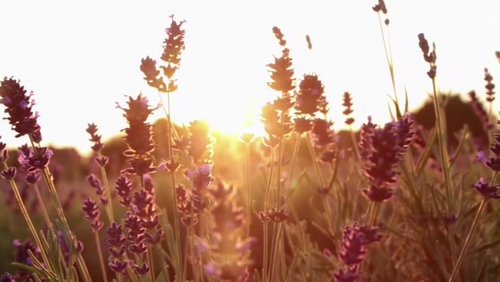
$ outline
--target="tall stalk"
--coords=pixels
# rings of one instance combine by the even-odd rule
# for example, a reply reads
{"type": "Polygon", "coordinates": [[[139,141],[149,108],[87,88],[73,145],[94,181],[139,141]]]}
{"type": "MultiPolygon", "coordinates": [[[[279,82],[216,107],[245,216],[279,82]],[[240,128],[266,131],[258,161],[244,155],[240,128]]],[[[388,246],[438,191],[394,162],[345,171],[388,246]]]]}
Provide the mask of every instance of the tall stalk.
{"type": "MultiPolygon", "coordinates": [[[[180,280],[180,281],[184,281],[184,267],[182,263],[181,255],[181,251],[180,249],[182,245],[180,235],[180,221],[179,216],[177,210],[177,197],[176,186],[175,171],[170,171],[171,179],[172,193],[174,201],[174,209],[173,213],[174,221],[174,231],[175,241],[177,242],[175,251],[176,263],[177,274],[180,280]]],[[[168,119],[167,134],[167,142],[169,158],[169,163],[173,165],[174,159],[173,160],[172,140],[172,120],[171,116],[172,114],[171,109],[170,94],[167,90],[167,115],[168,119]]]]}
{"type": "MultiPolygon", "coordinates": [[[[25,220],[34,239],[36,244],[40,250],[41,255],[44,263],[48,271],[52,272],[53,271],[47,255],[45,246],[42,242],[28,212],[20,193],[16,183],[13,179],[9,179],[10,185],[22,214],[25,220]]],[[[9,169],[5,161],[2,161],[3,170],[9,169]]]]}
{"type": "MultiPolygon", "coordinates": [[[[477,226],[479,218],[483,211],[485,206],[488,199],[487,197],[484,197],[480,203],[472,223],[470,227],[463,245],[458,258],[455,264],[452,272],[447,282],[453,282],[455,277],[460,269],[462,263],[465,257],[465,253],[468,251],[470,244],[472,236],[477,226]]],[[[498,174],[495,172],[489,184],[490,186],[494,184],[498,174]]]]}
{"type": "MultiPolygon", "coordinates": [[[[114,212],[112,202],[111,194],[111,190],[108,179],[106,170],[104,166],[99,165],[101,177],[105,188],[106,194],[106,196],[108,200],[107,204],[105,205],[106,211],[107,217],[108,215],[108,219],[110,226],[114,221],[115,223],[114,216],[114,212]]],[[[98,153],[98,157],[102,157],[101,153],[99,151],[98,153]]]]}
{"type": "MultiPolygon", "coordinates": [[[[59,198],[55,185],[53,181],[53,177],[48,167],[46,167],[42,170],[42,174],[47,185],[50,196],[58,217],[62,223],[66,234],[71,238],[66,238],[70,240],[68,243],[73,249],[75,237],[73,236],[59,198]]],[[[80,269],[84,281],[92,281],[90,274],[80,251],[77,254],[77,264],[80,269]]],[[[39,148],[34,142],[32,137],[30,135],[30,139],[33,150],[39,150],[39,148]]]]}

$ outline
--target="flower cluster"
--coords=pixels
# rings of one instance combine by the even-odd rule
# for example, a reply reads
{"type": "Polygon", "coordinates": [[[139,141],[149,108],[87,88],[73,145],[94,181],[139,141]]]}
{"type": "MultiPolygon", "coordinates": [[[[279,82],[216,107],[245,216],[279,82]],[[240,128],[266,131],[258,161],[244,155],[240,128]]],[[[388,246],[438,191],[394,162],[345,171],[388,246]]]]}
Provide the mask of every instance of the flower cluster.
{"type": "Polygon", "coordinates": [[[19,148],[20,154],[18,158],[18,161],[21,167],[28,172],[34,172],[45,169],[49,164],[53,154],[52,150],[46,147],[39,147],[35,149],[31,148],[26,145],[24,145],[19,148]]]}
{"type": "Polygon", "coordinates": [[[31,98],[32,94],[27,95],[26,91],[20,83],[12,78],[4,78],[0,85],[0,102],[6,107],[5,111],[8,115],[8,119],[13,130],[17,132],[16,137],[27,135],[30,135],[34,142],[39,143],[41,139],[40,127],[37,120],[38,116],[37,114],[33,112],[32,107],[34,103],[31,98]]]}
{"type": "Polygon", "coordinates": [[[210,228],[212,232],[207,241],[202,240],[199,244],[198,251],[205,261],[205,273],[209,276],[217,279],[220,281],[247,281],[250,268],[253,263],[249,258],[252,245],[257,241],[252,237],[243,239],[241,235],[243,231],[245,220],[244,210],[240,207],[236,206],[235,192],[233,187],[226,187],[220,182],[216,188],[209,190],[214,201],[214,205],[211,210],[211,214],[213,221],[210,228]]]}
{"type": "Polygon", "coordinates": [[[351,115],[353,112],[352,106],[353,106],[351,95],[349,92],[344,92],[343,97],[343,104],[342,104],[345,108],[345,110],[343,112],[344,116],[346,117],[345,124],[350,126],[351,125],[353,124],[355,120],[351,115]]]}
{"type": "Polygon", "coordinates": [[[119,107],[121,109],[125,111],[124,117],[127,119],[129,127],[124,130],[126,134],[125,140],[129,147],[124,153],[131,167],[125,170],[124,172],[141,176],[155,171],[153,164],[152,152],[154,149],[154,144],[152,136],[150,123],[145,122],[154,109],[149,108],[148,99],[139,94],[136,99],[129,96],[128,109],[119,107]]]}
{"type": "Polygon", "coordinates": [[[176,22],[173,17],[172,15],[170,27],[166,29],[167,36],[164,42],[163,53],[160,59],[166,64],[159,67],[169,82],[167,86],[156,65],[156,61],[148,57],[142,59],[140,69],[144,73],[146,82],[152,87],[156,88],[158,91],[163,92],[171,93],[177,90],[177,87],[173,78],[173,76],[179,67],[181,58],[180,56],[185,47],[184,38],[185,31],[182,28],[184,21],[176,22]]]}
{"type": "Polygon", "coordinates": [[[194,121],[190,123],[189,132],[189,146],[188,151],[195,165],[200,165],[210,163],[213,153],[212,145],[213,141],[210,135],[210,129],[208,123],[203,121],[194,121]]]}
{"type": "Polygon", "coordinates": [[[490,151],[494,154],[488,158],[487,158],[485,153],[483,152],[479,152],[478,160],[479,158],[479,160],[493,171],[495,172],[499,172],[500,170],[500,134],[496,134],[494,137],[494,142],[490,147],[490,151]]]}
{"type": "Polygon", "coordinates": [[[428,76],[432,79],[434,79],[436,75],[436,68],[437,70],[436,61],[436,57],[435,46],[433,46],[432,52],[430,49],[428,42],[423,33],[419,33],[418,36],[419,42],[419,46],[423,53],[424,60],[428,63],[429,63],[430,68],[428,72],[427,71],[428,76]]]}
{"type": "Polygon", "coordinates": [[[146,253],[152,246],[157,244],[163,239],[165,234],[160,225],[159,219],[159,215],[155,201],[155,191],[151,177],[147,174],[142,176],[142,188],[134,192],[132,183],[123,173],[115,182],[117,191],[122,205],[128,209],[123,220],[123,227],[117,223],[113,223],[107,230],[107,238],[109,254],[109,265],[112,270],[118,273],[126,274],[125,269],[129,266],[139,275],[143,276],[147,274],[150,268],[149,262],[145,260],[146,253]]]}
{"type": "Polygon", "coordinates": [[[102,228],[104,224],[100,219],[100,212],[98,206],[96,202],[89,198],[87,198],[84,202],[84,204],[82,209],[84,214],[84,218],[88,221],[90,222],[91,227],[94,232],[97,232],[102,229],[102,228]]]}
{"type": "Polygon", "coordinates": [[[108,249],[110,256],[109,262],[109,266],[114,272],[119,273],[125,272],[126,268],[128,264],[126,260],[123,257],[127,248],[125,248],[126,238],[122,230],[122,226],[116,223],[112,223],[112,225],[107,229],[106,233],[107,237],[108,249]]]}
{"type": "Polygon", "coordinates": [[[404,152],[406,152],[414,134],[412,116],[406,115],[400,121],[388,123],[382,128],[378,129],[376,125],[372,124],[370,118],[368,123],[363,126],[360,142],[360,153],[365,162],[365,175],[367,176],[370,186],[368,189],[364,190],[364,194],[372,201],[379,202],[389,199],[393,193],[393,187],[396,181],[396,172],[394,169],[395,165],[399,162],[404,152]]]}
{"type": "Polygon", "coordinates": [[[271,88],[277,91],[284,93],[291,91],[295,88],[293,74],[294,76],[294,71],[292,67],[292,60],[289,55],[290,50],[286,46],[286,42],[283,35],[281,31],[278,27],[273,27],[273,32],[278,40],[281,47],[283,47],[281,57],[274,57],[274,63],[266,65],[270,68],[271,76],[271,80],[268,84],[271,88]]]}
{"type": "Polygon", "coordinates": [[[121,174],[117,179],[115,182],[115,189],[119,197],[119,201],[122,206],[125,207],[129,207],[131,201],[132,187],[133,189],[131,180],[127,178],[126,174],[121,174]]]}
{"type": "Polygon", "coordinates": [[[144,178],[144,187],[138,191],[134,193],[131,207],[133,214],[137,216],[140,220],[141,225],[145,228],[145,241],[148,246],[154,245],[158,243],[164,237],[164,232],[160,226],[159,221],[159,216],[156,204],[154,200],[155,198],[154,188],[152,180],[149,176],[144,178]]]}
{"type": "Polygon", "coordinates": [[[325,163],[331,163],[336,157],[338,153],[335,145],[337,140],[334,130],[332,129],[333,123],[324,119],[318,118],[313,121],[312,135],[314,146],[317,148],[322,149],[321,153],[318,159],[325,163]]]}
{"type": "Polygon", "coordinates": [[[371,8],[380,15],[381,15],[381,11],[385,18],[384,22],[386,26],[389,25],[390,21],[388,17],[387,16],[387,8],[385,3],[384,0],[378,0],[378,3],[371,8]]]}
{"type": "MultiPolygon", "coordinates": [[[[9,167],[0,171],[0,176],[7,180],[13,180],[16,175],[17,169],[14,167],[9,167]]],[[[8,157],[8,151],[6,148],[6,143],[2,142],[0,142],[0,161],[4,163],[7,161],[8,157]]],[[[0,138],[1,140],[1,135],[0,138]]]]}
{"type": "Polygon", "coordinates": [[[91,174],[87,176],[87,181],[90,186],[95,189],[96,195],[99,197],[102,204],[105,205],[109,202],[110,199],[107,199],[105,194],[105,190],[104,187],[101,182],[95,174],[91,174]]]}
{"type": "Polygon", "coordinates": [[[500,199],[500,186],[498,185],[491,185],[485,180],[486,179],[480,178],[480,180],[476,182],[473,186],[474,189],[478,192],[484,197],[488,199],[500,199]]]}
{"type": "Polygon", "coordinates": [[[295,112],[297,116],[294,121],[295,125],[295,132],[302,133],[309,131],[312,127],[311,119],[319,112],[326,114],[328,110],[328,104],[324,95],[324,86],[316,74],[307,74],[303,78],[299,85],[299,89],[295,95],[295,112]]]}
{"type": "Polygon", "coordinates": [[[93,123],[89,124],[86,130],[88,134],[89,133],[90,137],[89,142],[90,140],[93,144],[91,148],[97,155],[96,159],[95,160],[98,165],[102,167],[106,166],[109,160],[109,158],[101,155],[101,152],[104,146],[104,145],[101,140],[102,136],[97,133],[98,129],[97,127],[98,126],[93,123]]]}
{"type": "MultiPolygon", "coordinates": [[[[18,263],[32,267],[34,266],[33,261],[29,253],[33,253],[39,261],[41,257],[40,249],[36,245],[29,241],[22,242],[17,239],[13,241],[14,253],[14,261],[18,263]]],[[[31,273],[24,269],[20,268],[17,273],[10,276],[15,279],[12,281],[35,281],[35,279],[31,273]]]]}
{"type": "Polygon", "coordinates": [[[273,27],[273,32],[278,40],[281,47],[283,47],[281,57],[274,57],[274,63],[268,64],[271,74],[271,80],[268,84],[271,88],[279,92],[282,95],[265,105],[262,110],[262,120],[264,124],[264,128],[268,135],[265,140],[265,144],[270,147],[276,146],[283,137],[292,131],[293,128],[291,123],[290,110],[293,106],[292,97],[290,92],[295,88],[293,74],[294,76],[294,71],[292,67],[292,60],[289,55],[290,51],[286,46],[286,41],[281,30],[277,27],[273,27]]]}
{"type": "Polygon", "coordinates": [[[275,223],[281,223],[287,220],[289,216],[288,208],[288,204],[284,204],[280,207],[273,207],[266,211],[260,211],[258,214],[258,218],[264,223],[272,222],[275,223]]]}
{"type": "Polygon", "coordinates": [[[485,87],[487,96],[486,100],[491,103],[495,100],[495,90],[494,92],[495,84],[492,82],[493,80],[494,79],[486,67],[484,70],[485,76],[484,74],[484,79],[486,83],[485,87]]]}
{"type": "Polygon", "coordinates": [[[206,164],[187,171],[184,173],[190,181],[192,185],[191,189],[186,188],[183,184],[176,187],[177,205],[177,209],[182,216],[181,219],[182,223],[187,226],[197,224],[199,220],[199,214],[208,207],[207,201],[206,201],[208,189],[213,180],[212,173],[211,175],[212,169],[211,165],[206,164]]]}
{"type": "Polygon", "coordinates": [[[354,222],[354,225],[345,228],[339,256],[345,266],[345,269],[338,269],[333,275],[336,280],[341,282],[352,281],[357,281],[360,275],[359,269],[358,268],[361,262],[365,259],[367,251],[367,246],[378,241],[383,237],[378,233],[378,228],[365,225],[360,225],[354,222]]]}
{"type": "Polygon", "coordinates": [[[492,128],[492,124],[489,120],[489,118],[488,114],[484,108],[482,103],[478,99],[475,91],[470,91],[468,94],[470,98],[470,104],[474,112],[480,120],[483,127],[484,132],[487,133],[492,128]]]}

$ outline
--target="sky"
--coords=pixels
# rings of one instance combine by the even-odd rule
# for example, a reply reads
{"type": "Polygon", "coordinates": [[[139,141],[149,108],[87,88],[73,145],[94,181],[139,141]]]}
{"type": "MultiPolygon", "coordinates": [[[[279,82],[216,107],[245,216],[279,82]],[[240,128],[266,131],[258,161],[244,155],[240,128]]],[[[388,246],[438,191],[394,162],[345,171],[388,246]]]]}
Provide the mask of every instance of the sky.
{"type": "MultiPolygon", "coordinates": [[[[272,26],[279,26],[288,42],[297,80],[307,73],[317,73],[323,82],[336,129],[342,128],[342,94],[348,90],[353,97],[356,126],[361,125],[369,114],[378,123],[389,121],[389,95],[393,94],[376,12],[371,11],[375,1],[97,1],[21,1],[0,1],[0,36],[0,77],[14,77],[33,93],[45,143],[60,146],[74,146],[87,153],[91,144],[85,131],[88,123],[96,122],[105,140],[119,133],[126,125],[121,111],[116,108],[116,102],[125,106],[126,96],[145,95],[154,106],[159,103],[158,94],[147,85],[139,68],[141,59],[149,56],[158,60],[162,52],[162,43],[172,14],[178,20],[185,20],[185,49],[177,75],[179,90],[171,96],[173,121],[187,124],[194,119],[207,119],[214,129],[237,134],[247,131],[260,131],[260,108],[277,94],[266,85],[270,80],[267,66],[281,51],[272,32],[272,26]],[[305,35],[310,36],[313,48],[308,50],[305,35]]],[[[438,84],[441,91],[464,93],[475,89],[484,100],[483,68],[488,67],[498,85],[500,65],[494,53],[500,48],[500,0],[387,1],[390,37],[395,68],[397,89],[400,95],[407,91],[411,109],[421,106],[433,87],[426,74],[427,66],[418,47],[417,34],[424,32],[429,42],[435,42],[437,50],[438,84]]],[[[18,146],[26,142],[25,138],[15,139],[7,120],[0,120],[0,133],[2,140],[12,146],[18,146]]],[[[164,116],[159,110],[155,117],[164,116]]]]}

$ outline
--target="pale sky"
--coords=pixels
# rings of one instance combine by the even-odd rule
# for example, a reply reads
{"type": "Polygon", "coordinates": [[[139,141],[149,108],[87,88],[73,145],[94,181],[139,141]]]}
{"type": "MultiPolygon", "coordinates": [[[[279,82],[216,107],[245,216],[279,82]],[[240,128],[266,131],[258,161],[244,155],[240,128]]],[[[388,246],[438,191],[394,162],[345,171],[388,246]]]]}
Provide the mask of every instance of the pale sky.
{"type": "MultiPolygon", "coordinates": [[[[185,20],[186,47],[177,76],[179,89],[172,97],[173,121],[186,122],[196,119],[208,119],[215,129],[241,133],[245,121],[249,119],[255,124],[260,124],[260,108],[276,95],[267,85],[269,74],[266,66],[280,50],[271,30],[274,25],[281,28],[290,47],[297,79],[310,72],[317,73],[323,81],[336,127],[343,126],[341,98],[344,91],[352,92],[357,127],[371,114],[377,123],[388,121],[388,97],[392,91],[376,13],[371,8],[377,1],[288,1],[0,1],[0,34],[0,77],[12,76],[33,92],[45,142],[61,146],[74,145],[87,152],[90,145],[85,129],[88,123],[95,122],[106,139],[126,126],[121,112],[115,108],[115,101],[125,105],[125,95],[135,96],[141,92],[154,104],[158,103],[158,96],[145,82],[139,68],[141,59],[148,56],[158,60],[162,51],[162,43],[172,14],[179,20],[185,20]],[[311,36],[313,50],[307,50],[305,35],[311,36]]],[[[419,106],[431,90],[431,84],[426,74],[427,68],[418,45],[417,33],[424,32],[428,40],[437,44],[439,88],[443,91],[467,92],[474,89],[484,98],[483,68],[488,66],[498,86],[500,74],[500,66],[493,52],[500,49],[500,0],[452,1],[394,1],[386,0],[390,21],[390,33],[399,94],[408,91],[412,108],[419,106]]],[[[2,140],[12,146],[21,144],[27,140],[15,140],[6,120],[1,120],[0,125],[2,140]]]]}

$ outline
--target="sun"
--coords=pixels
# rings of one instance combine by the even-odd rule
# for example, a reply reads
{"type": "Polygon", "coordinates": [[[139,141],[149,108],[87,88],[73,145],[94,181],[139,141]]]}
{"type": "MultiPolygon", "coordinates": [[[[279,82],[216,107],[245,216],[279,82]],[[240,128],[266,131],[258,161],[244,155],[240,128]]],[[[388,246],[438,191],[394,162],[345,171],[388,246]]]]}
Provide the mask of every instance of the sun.
{"type": "Polygon", "coordinates": [[[213,132],[215,132],[235,137],[240,137],[246,134],[251,134],[255,136],[264,136],[265,132],[263,125],[260,119],[261,110],[261,106],[250,99],[243,99],[238,102],[231,105],[222,110],[214,107],[212,111],[208,112],[205,119],[209,124],[213,132]]]}

